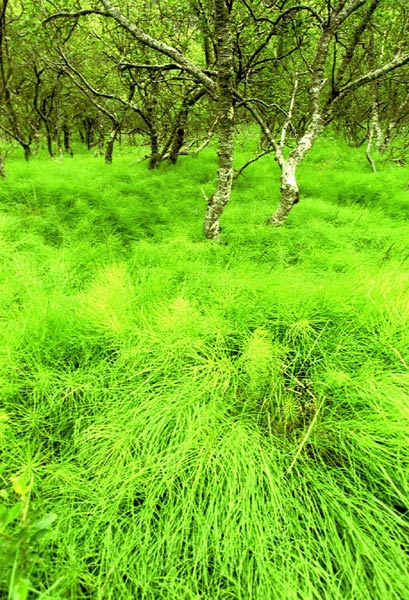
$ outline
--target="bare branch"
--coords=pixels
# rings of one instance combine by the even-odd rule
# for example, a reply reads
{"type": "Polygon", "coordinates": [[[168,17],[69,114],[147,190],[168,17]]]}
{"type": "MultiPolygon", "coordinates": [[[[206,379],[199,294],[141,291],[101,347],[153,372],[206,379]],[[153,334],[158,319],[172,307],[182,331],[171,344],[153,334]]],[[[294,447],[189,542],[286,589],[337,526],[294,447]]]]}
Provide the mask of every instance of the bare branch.
{"type": "MultiPolygon", "coordinates": [[[[180,64],[174,63],[168,63],[160,65],[156,65],[140,63],[125,63],[121,61],[118,66],[121,71],[133,69],[141,69],[153,71],[161,71],[180,70],[184,70],[180,64]]],[[[211,70],[207,69],[203,69],[203,73],[207,75],[216,76],[218,72],[211,70]]]]}
{"type": "Polygon", "coordinates": [[[305,10],[310,12],[318,21],[321,26],[324,22],[324,21],[320,14],[311,7],[307,5],[298,5],[291,7],[286,10],[282,12],[275,22],[276,25],[280,20],[281,20],[291,13],[305,10]]]}
{"type": "Polygon", "coordinates": [[[408,63],[409,63],[409,54],[402,55],[398,55],[391,61],[385,65],[367,73],[364,75],[352,81],[343,87],[335,98],[331,102],[332,104],[353,91],[371,82],[379,79],[388,73],[408,63]]]}
{"type": "MultiPolygon", "coordinates": [[[[296,12],[305,10],[310,12],[319,22],[322,25],[324,21],[317,11],[316,11],[311,7],[307,5],[296,5],[285,10],[274,20],[267,17],[257,17],[249,4],[246,0],[242,0],[247,9],[255,22],[265,22],[270,23],[275,28],[279,22],[292,12],[296,12]]],[[[270,6],[266,8],[271,8],[270,6]]]]}
{"type": "Polygon", "coordinates": [[[97,109],[111,120],[115,124],[119,122],[117,115],[113,112],[109,111],[107,108],[102,105],[94,98],[94,94],[90,85],[81,75],[78,75],[78,72],[74,71],[76,75],[80,77],[82,84],[77,80],[72,73],[68,72],[68,75],[73,82],[87,97],[90,101],[97,109]]]}
{"type": "Polygon", "coordinates": [[[106,10],[106,15],[112,18],[126,30],[136,39],[146,46],[151,48],[170,58],[197,80],[205,86],[210,93],[216,92],[216,84],[210,77],[206,75],[202,69],[190,61],[175,48],[164,43],[147,34],[129,20],[115,8],[114,8],[109,0],[101,0],[106,10]]]}
{"type": "Polygon", "coordinates": [[[256,162],[263,157],[275,151],[271,148],[260,153],[256,156],[251,159],[248,160],[239,170],[235,171],[234,176],[234,180],[238,180],[237,179],[243,172],[247,167],[256,162]]]}
{"type": "Polygon", "coordinates": [[[347,69],[352,60],[357,46],[364,32],[368,26],[372,16],[379,4],[381,0],[373,0],[367,11],[356,28],[353,36],[344,56],[335,78],[334,85],[334,91],[338,88],[347,69]]]}
{"type": "Polygon", "coordinates": [[[268,142],[277,154],[279,153],[279,147],[267,123],[264,119],[262,115],[252,101],[243,97],[238,91],[235,91],[235,97],[240,100],[241,104],[250,112],[260,127],[266,138],[268,142]]]}
{"type": "Polygon", "coordinates": [[[42,21],[42,26],[53,20],[61,18],[77,18],[88,15],[93,14],[101,15],[102,16],[107,17],[111,16],[107,12],[96,9],[84,9],[77,11],[73,12],[63,11],[50,15],[42,21]]]}
{"type": "Polygon", "coordinates": [[[178,66],[186,71],[197,80],[205,86],[210,93],[214,93],[216,89],[216,84],[202,69],[190,61],[175,48],[160,41],[147,34],[128,19],[113,6],[109,0],[101,0],[102,3],[106,10],[104,11],[96,9],[84,9],[74,12],[62,11],[49,16],[42,22],[45,24],[52,20],[60,18],[77,18],[84,15],[93,14],[112,18],[136,39],[146,46],[151,48],[172,59],[178,66]]]}
{"type": "Polygon", "coordinates": [[[294,84],[288,112],[287,119],[282,128],[279,146],[281,152],[283,150],[286,140],[288,128],[291,123],[292,118],[295,104],[298,87],[299,81],[298,75],[296,72],[295,77],[294,84]]]}
{"type": "Polygon", "coordinates": [[[86,79],[83,74],[74,67],[69,61],[65,54],[59,49],[58,53],[62,58],[65,64],[68,68],[71,71],[79,78],[93,95],[98,97],[102,97],[108,99],[118,100],[119,98],[117,96],[103,92],[100,92],[93,87],[86,79]]]}
{"type": "Polygon", "coordinates": [[[127,101],[120,96],[98,91],[92,86],[82,73],[71,64],[65,54],[60,50],[57,51],[63,59],[65,64],[71,72],[67,73],[76,86],[85,94],[98,109],[112,119],[116,119],[115,115],[111,113],[104,107],[96,102],[93,96],[117,101],[126,109],[131,109],[139,115],[148,127],[152,126],[143,111],[136,106],[131,101],[133,94],[133,90],[130,90],[130,95],[127,101]],[[74,74],[79,78],[83,85],[82,85],[73,77],[72,73],[74,74]]]}
{"type": "Polygon", "coordinates": [[[330,19],[330,27],[333,31],[339,28],[342,24],[347,19],[356,11],[365,4],[366,0],[348,0],[344,5],[339,12],[335,15],[333,19],[330,19]]]}
{"type": "Polygon", "coordinates": [[[175,63],[171,63],[159,65],[146,64],[138,63],[128,63],[120,62],[118,66],[121,71],[133,69],[143,69],[153,71],[162,71],[177,70],[181,70],[180,65],[175,63]]]}

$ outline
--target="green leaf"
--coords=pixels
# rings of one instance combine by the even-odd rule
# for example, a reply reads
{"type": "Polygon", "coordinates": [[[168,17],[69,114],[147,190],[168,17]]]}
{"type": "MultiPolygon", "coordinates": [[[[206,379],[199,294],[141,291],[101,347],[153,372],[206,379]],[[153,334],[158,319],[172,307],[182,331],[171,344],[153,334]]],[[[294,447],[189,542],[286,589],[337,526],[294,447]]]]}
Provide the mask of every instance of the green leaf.
{"type": "Polygon", "coordinates": [[[27,481],[27,479],[22,476],[14,476],[10,478],[15,493],[21,496],[25,496],[30,492],[31,488],[31,482],[27,481]]]}
{"type": "Polygon", "coordinates": [[[14,584],[11,590],[11,600],[26,600],[28,596],[30,582],[28,578],[20,576],[20,577],[14,584]]]}
{"type": "Polygon", "coordinates": [[[57,514],[55,513],[49,513],[42,518],[35,522],[31,525],[32,529],[38,531],[42,530],[49,529],[56,520],[57,518],[57,514]]]}
{"type": "Polygon", "coordinates": [[[1,529],[5,529],[9,524],[20,517],[23,507],[23,502],[18,502],[12,507],[8,509],[4,506],[0,506],[0,525],[1,529]]]}

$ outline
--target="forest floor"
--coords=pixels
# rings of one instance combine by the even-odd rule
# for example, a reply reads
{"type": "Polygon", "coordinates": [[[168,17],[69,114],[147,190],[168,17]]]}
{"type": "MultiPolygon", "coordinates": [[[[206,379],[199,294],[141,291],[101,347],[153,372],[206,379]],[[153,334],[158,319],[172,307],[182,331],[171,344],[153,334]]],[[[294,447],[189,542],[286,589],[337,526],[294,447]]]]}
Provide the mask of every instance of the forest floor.
{"type": "MultiPolygon", "coordinates": [[[[248,168],[239,179],[223,220],[223,238],[219,244],[202,239],[205,198],[214,188],[216,162],[212,149],[150,173],[132,149],[120,149],[111,167],[86,153],[54,161],[44,157],[27,164],[17,157],[7,162],[8,178],[0,183],[1,350],[0,355],[0,596],[9,599],[74,600],[406,600],[409,594],[409,169],[390,163],[379,163],[379,173],[371,173],[363,152],[328,138],[319,143],[300,170],[301,200],[282,229],[265,226],[278,201],[278,169],[270,155],[248,168]]],[[[237,167],[249,157],[245,145],[238,145],[237,167]]]]}

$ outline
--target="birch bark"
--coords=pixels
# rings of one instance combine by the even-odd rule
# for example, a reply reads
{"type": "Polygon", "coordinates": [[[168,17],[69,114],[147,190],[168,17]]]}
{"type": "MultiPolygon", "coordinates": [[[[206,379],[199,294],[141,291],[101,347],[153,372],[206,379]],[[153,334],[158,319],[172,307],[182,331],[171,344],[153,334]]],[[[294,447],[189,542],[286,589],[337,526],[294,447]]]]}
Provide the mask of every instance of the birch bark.
{"type": "MultiPolygon", "coordinates": [[[[278,207],[267,223],[277,226],[283,224],[292,208],[299,201],[299,191],[296,179],[296,173],[297,167],[311,148],[326,126],[333,118],[334,106],[343,98],[362,86],[376,81],[388,73],[403,66],[409,62],[409,53],[402,54],[398,51],[390,61],[377,68],[373,68],[359,77],[343,83],[345,74],[354,57],[356,49],[361,39],[380,3],[380,0],[372,0],[367,9],[362,15],[352,32],[351,40],[340,66],[332,75],[332,89],[324,75],[328,70],[328,58],[331,46],[336,35],[346,20],[365,4],[365,0],[350,0],[345,2],[338,12],[333,8],[326,24],[323,24],[322,33],[317,43],[315,55],[311,67],[311,83],[309,93],[309,124],[304,134],[296,143],[295,147],[286,158],[282,155],[288,121],[284,127],[280,142],[275,148],[277,161],[281,169],[281,193],[280,202],[278,207]]],[[[292,108],[290,104],[289,118],[291,118],[292,108]]]]}
{"type": "Polygon", "coordinates": [[[280,202],[276,210],[268,222],[269,225],[279,226],[283,224],[288,216],[294,205],[298,203],[299,199],[299,189],[296,178],[296,171],[300,163],[312,147],[315,141],[322,132],[324,127],[321,114],[317,113],[315,120],[311,123],[306,132],[302,137],[293,151],[289,155],[285,160],[282,155],[276,158],[281,170],[280,202]]]}
{"type": "Polygon", "coordinates": [[[214,240],[219,239],[221,231],[220,220],[223,210],[230,198],[233,179],[234,133],[233,82],[233,47],[229,13],[225,0],[214,0],[215,28],[217,55],[216,106],[216,112],[218,136],[218,166],[216,191],[208,201],[204,221],[204,233],[206,238],[214,240]]]}

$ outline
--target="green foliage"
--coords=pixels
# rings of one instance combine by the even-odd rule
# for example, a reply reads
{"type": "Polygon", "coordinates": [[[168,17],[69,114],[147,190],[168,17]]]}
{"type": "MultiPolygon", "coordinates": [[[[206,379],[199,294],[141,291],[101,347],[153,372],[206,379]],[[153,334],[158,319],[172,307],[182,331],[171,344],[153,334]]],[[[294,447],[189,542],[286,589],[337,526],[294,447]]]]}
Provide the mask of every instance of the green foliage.
{"type": "MultiPolygon", "coordinates": [[[[13,598],[67,599],[258,599],[405,600],[408,587],[407,553],[409,547],[408,424],[409,363],[408,226],[405,216],[407,170],[384,165],[383,179],[369,172],[360,151],[352,152],[333,140],[325,140],[310,154],[301,174],[301,201],[282,230],[263,226],[277,199],[278,171],[268,156],[243,172],[223,219],[223,238],[219,245],[202,240],[201,226],[204,202],[199,188],[213,185],[214,160],[211,152],[150,173],[125,152],[108,170],[99,159],[80,156],[63,163],[39,161],[27,165],[12,156],[8,179],[1,184],[0,244],[1,320],[0,389],[1,505],[1,596],[13,598]],[[376,192],[361,202],[362,189],[376,192]]],[[[247,159],[245,147],[237,155],[238,166],[247,159]]]]}
{"type": "Polygon", "coordinates": [[[8,490],[1,490],[1,499],[8,504],[0,504],[0,538],[1,542],[0,563],[3,573],[11,564],[11,574],[8,584],[8,599],[13,600],[27,600],[31,586],[30,578],[34,565],[41,564],[39,555],[42,550],[42,543],[57,517],[56,513],[51,513],[41,516],[38,510],[33,510],[30,504],[30,496],[33,484],[33,476],[27,473],[10,477],[15,496],[19,496],[20,500],[8,507],[9,495],[8,490]]]}

